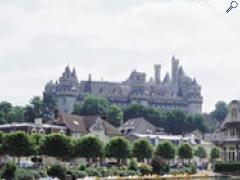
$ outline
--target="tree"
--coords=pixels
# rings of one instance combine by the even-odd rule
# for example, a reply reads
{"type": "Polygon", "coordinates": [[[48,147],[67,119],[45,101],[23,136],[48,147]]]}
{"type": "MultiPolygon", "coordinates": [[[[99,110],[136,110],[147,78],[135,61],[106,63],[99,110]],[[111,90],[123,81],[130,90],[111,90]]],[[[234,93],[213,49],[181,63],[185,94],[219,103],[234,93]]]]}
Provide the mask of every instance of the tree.
{"type": "Polygon", "coordinates": [[[170,160],[175,158],[176,151],[174,146],[171,142],[167,141],[164,141],[159,144],[158,145],[156,149],[155,153],[157,156],[161,156],[164,160],[170,160]]]}
{"type": "Polygon", "coordinates": [[[205,120],[202,115],[198,114],[194,116],[194,129],[198,129],[200,131],[204,133],[208,132],[209,130],[205,122],[205,120]]]}
{"type": "Polygon", "coordinates": [[[66,160],[71,158],[73,154],[72,149],[73,151],[73,144],[71,138],[61,134],[50,134],[52,135],[48,135],[44,138],[40,147],[40,150],[41,154],[50,156],[58,158],[62,160],[66,160]]]}
{"type": "Polygon", "coordinates": [[[92,136],[87,136],[80,139],[78,139],[76,143],[74,148],[76,157],[80,157],[87,158],[88,162],[89,162],[93,159],[95,160],[96,158],[101,157],[103,156],[104,150],[103,146],[103,142],[96,137],[92,136]]]}
{"type": "Polygon", "coordinates": [[[2,169],[2,171],[1,178],[3,179],[10,180],[14,179],[16,170],[17,170],[17,168],[15,164],[16,163],[9,161],[11,162],[7,162],[6,165],[5,163],[2,169]]]}
{"type": "Polygon", "coordinates": [[[210,157],[211,155],[211,160],[214,161],[219,158],[220,158],[220,154],[221,152],[219,148],[215,147],[211,149],[210,157]]]}
{"type": "Polygon", "coordinates": [[[15,132],[11,134],[5,134],[3,137],[3,147],[5,151],[6,152],[10,155],[16,157],[18,157],[20,164],[20,158],[23,156],[29,156],[33,154],[33,149],[34,149],[33,145],[30,140],[28,135],[22,132],[15,132]]]}
{"type": "Polygon", "coordinates": [[[2,112],[6,114],[7,113],[11,110],[12,106],[12,104],[8,102],[4,101],[0,103],[0,112],[2,112]]]}
{"type": "Polygon", "coordinates": [[[131,153],[131,148],[129,142],[125,138],[121,137],[116,137],[112,139],[106,145],[105,150],[106,152],[106,156],[112,158],[116,158],[118,162],[118,165],[120,165],[122,164],[122,160],[124,161],[125,159],[130,157],[131,153]]]}
{"type": "Polygon", "coordinates": [[[211,116],[219,122],[221,123],[225,118],[228,112],[227,104],[223,101],[218,101],[215,106],[215,109],[212,113],[211,111],[211,116]]]}
{"type": "Polygon", "coordinates": [[[79,115],[102,115],[106,116],[107,108],[109,104],[109,103],[106,99],[92,96],[87,96],[84,100],[80,109],[79,106],[73,106],[75,107],[73,113],[79,115]]]}
{"type": "Polygon", "coordinates": [[[187,131],[185,127],[186,127],[186,121],[185,123],[186,116],[184,112],[179,110],[175,110],[167,112],[167,121],[165,123],[165,127],[167,132],[171,132],[173,134],[182,134],[186,132],[187,131]]]}
{"type": "Polygon", "coordinates": [[[51,94],[44,93],[43,96],[43,117],[45,121],[50,120],[53,118],[55,110],[57,109],[56,101],[55,97],[51,94]]]}
{"type": "Polygon", "coordinates": [[[123,113],[121,109],[116,105],[113,105],[109,106],[107,113],[107,121],[111,124],[116,127],[118,127],[122,124],[123,120],[123,113]]]}
{"type": "Polygon", "coordinates": [[[38,118],[42,117],[43,113],[43,101],[41,97],[39,96],[35,96],[30,100],[30,104],[32,105],[34,113],[34,117],[37,118],[38,118]]]}
{"type": "Polygon", "coordinates": [[[148,159],[152,157],[153,152],[153,148],[151,144],[146,140],[142,139],[135,141],[133,147],[133,156],[137,158],[139,162],[143,162],[145,160],[143,159],[148,159]]]}
{"type": "Polygon", "coordinates": [[[200,160],[200,162],[202,158],[203,159],[207,157],[207,153],[204,147],[200,146],[196,149],[198,150],[195,150],[195,156],[197,156],[200,160]]]}
{"type": "Polygon", "coordinates": [[[183,160],[187,159],[188,160],[192,159],[193,155],[193,151],[192,147],[188,144],[181,144],[178,149],[178,154],[179,158],[183,160]]]}

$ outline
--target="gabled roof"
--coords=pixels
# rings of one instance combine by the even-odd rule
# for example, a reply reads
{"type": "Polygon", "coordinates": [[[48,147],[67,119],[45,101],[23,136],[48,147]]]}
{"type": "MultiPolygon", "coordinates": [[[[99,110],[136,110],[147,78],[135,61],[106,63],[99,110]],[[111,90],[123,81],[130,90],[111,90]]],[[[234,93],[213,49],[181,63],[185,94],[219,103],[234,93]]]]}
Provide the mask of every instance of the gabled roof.
{"type": "Polygon", "coordinates": [[[140,117],[136,118],[130,119],[123,124],[120,128],[121,130],[126,129],[127,129],[131,128],[132,130],[131,132],[133,133],[148,134],[156,133],[156,131],[164,131],[164,129],[163,128],[159,128],[153,125],[148,121],[142,117],[140,117]]]}
{"type": "Polygon", "coordinates": [[[90,132],[90,128],[95,124],[98,118],[100,118],[102,122],[102,125],[104,130],[107,135],[120,135],[120,134],[119,130],[110,124],[106,121],[104,121],[101,117],[97,116],[80,116],[68,114],[63,114],[55,123],[64,125],[65,126],[72,132],[77,132],[81,134],[86,134],[90,132]]]}
{"type": "Polygon", "coordinates": [[[234,100],[228,105],[228,113],[225,119],[221,125],[221,129],[225,129],[229,127],[240,127],[240,101],[234,100]]]}

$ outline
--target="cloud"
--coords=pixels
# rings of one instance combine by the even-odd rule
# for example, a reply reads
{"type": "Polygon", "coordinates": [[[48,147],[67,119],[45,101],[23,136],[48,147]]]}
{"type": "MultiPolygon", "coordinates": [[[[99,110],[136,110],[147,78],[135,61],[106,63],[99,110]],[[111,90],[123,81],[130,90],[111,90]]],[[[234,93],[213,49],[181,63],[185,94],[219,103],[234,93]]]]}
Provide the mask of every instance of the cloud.
{"type": "Polygon", "coordinates": [[[224,100],[229,101],[234,98],[239,98],[238,72],[240,67],[238,62],[240,45],[239,37],[240,27],[238,9],[234,9],[230,14],[224,13],[229,3],[224,1],[206,0],[127,0],[116,1],[108,0],[44,0],[40,1],[26,0],[20,2],[16,0],[0,1],[0,79],[1,87],[0,100],[8,100],[16,104],[25,104],[33,95],[41,94],[46,82],[51,79],[55,80],[61,73],[65,65],[69,64],[76,67],[80,79],[86,79],[89,73],[93,73],[93,78],[97,80],[103,79],[113,81],[121,81],[126,79],[130,72],[134,68],[148,73],[148,77],[153,76],[153,64],[163,64],[163,75],[166,71],[170,71],[170,59],[173,54],[179,58],[187,73],[196,78],[202,86],[204,99],[204,111],[212,111],[217,100],[224,100]]]}

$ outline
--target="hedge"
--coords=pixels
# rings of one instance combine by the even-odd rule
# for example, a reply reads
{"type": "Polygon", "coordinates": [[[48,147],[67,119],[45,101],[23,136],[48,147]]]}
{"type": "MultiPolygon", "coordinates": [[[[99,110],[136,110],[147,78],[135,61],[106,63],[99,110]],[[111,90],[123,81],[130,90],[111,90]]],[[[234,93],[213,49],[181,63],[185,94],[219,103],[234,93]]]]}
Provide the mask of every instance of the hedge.
{"type": "Polygon", "coordinates": [[[215,163],[214,167],[214,171],[217,172],[238,172],[236,171],[240,172],[240,162],[218,162],[216,163],[215,163]]]}

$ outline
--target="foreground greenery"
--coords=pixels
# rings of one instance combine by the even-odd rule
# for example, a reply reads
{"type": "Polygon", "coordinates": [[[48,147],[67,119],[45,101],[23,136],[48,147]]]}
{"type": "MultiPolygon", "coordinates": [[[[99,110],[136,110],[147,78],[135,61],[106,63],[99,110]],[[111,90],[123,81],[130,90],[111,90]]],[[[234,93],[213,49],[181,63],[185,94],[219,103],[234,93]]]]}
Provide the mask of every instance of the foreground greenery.
{"type": "MultiPolygon", "coordinates": [[[[6,178],[7,176],[18,177],[24,176],[25,180],[27,176],[42,176],[47,174],[51,176],[56,176],[62,178],[63,176],[70,175],[74,177],[95,176],[104,176],[116,175],[120,176],[152,174],[165,174],[163,173],[177,174],[185,172],[190,174],[196,172],[196,167],[192,165],[189,161],[193,158],[194,154],[199,157],[205,158],[205,150],[203,147],[199,147],[195,152],[189,144],[183,144],[176,146],[170,142],[166,141],[162,141],[155,149],[147,140],[137,140],[132,145],[129,141],[122,137],[114,137],[107,143],[102,142],[101,140],[94,136],[84,136],[79,139],[77,139],[61,134],[40,135],[36,134],[29,135],[22,132],[15,132],[10,134],[0,133],[0,155],[10,155],[18,159],[17,163],[20,162],[21,157],[31,157],[33,162],[43,162],[39,160],[42,155],[56,158],[60,164],[67,162],[72,162],[73,159],[78,158],[86,158],[86,165],[62,166],[58,164],[49,168],[44,168],[40,171],[36,170],[26,170],[16,167],[12,161],[4,165],[1,169],[1,176],[6,178]],[[182,160],[183,164],[182,168],[170,168],[170,160],[177,158],[182,160]],[[116,164],[112,167],[105,163],[105,158],[112,158],[116,160],[116,164]]],[[[212,159],[218,159],[220,154],[219,149],[215,148],[211,151],[212,159]]]]}

